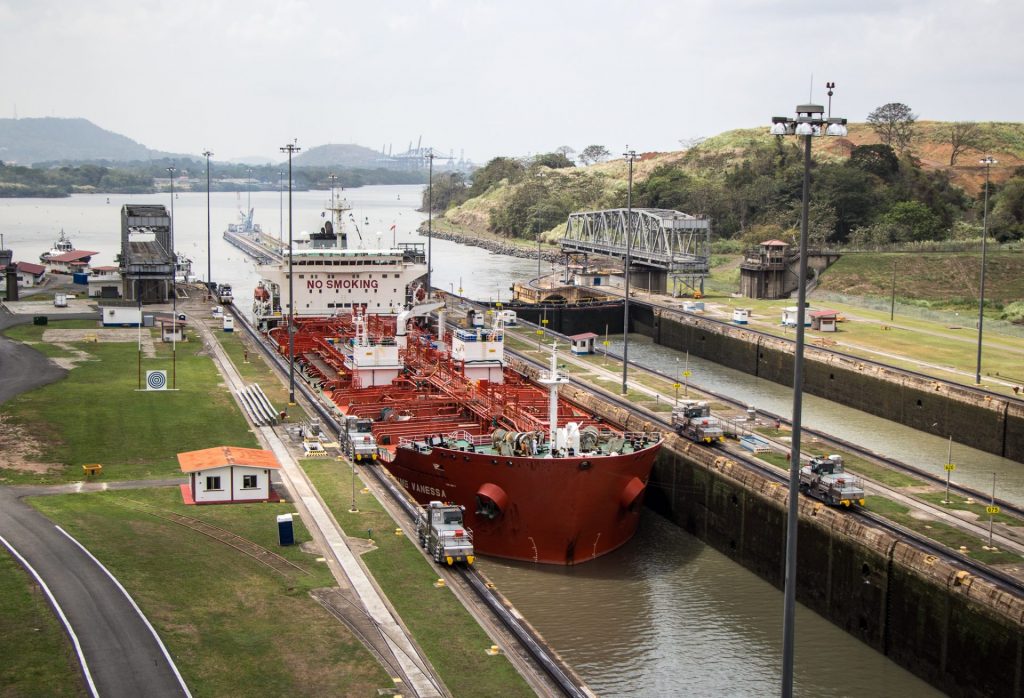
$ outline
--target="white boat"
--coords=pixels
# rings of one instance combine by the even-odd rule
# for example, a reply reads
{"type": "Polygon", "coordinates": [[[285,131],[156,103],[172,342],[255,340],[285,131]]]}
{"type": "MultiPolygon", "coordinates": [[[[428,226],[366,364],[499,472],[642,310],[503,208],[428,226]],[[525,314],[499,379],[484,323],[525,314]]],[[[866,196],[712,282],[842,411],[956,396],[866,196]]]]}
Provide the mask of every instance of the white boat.
{"type": "Polygon", "coordinates": [[[40,255],[40,260],[44,265],[48,262],[50,258],[58,256],[74,250],[74,245],[66,235],[62,228],[59,237],[51,250],[40,255]]]}

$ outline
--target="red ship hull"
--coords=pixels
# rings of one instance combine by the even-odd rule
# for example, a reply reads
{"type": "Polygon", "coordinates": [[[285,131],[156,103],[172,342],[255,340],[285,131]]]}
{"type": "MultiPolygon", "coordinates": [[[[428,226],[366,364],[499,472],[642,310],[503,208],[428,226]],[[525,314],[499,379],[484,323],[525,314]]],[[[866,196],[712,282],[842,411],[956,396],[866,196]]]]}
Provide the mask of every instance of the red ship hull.
{"type": "Polygon", "coordinates": [[[461,451],[436,447],[425,453],[408,448],[396,448],[394,461],[383,463],[417,501],[424,504],[432,500],[448,501],[465,506],[465,524],[473,530],[475,547],[480,554],[541,563],[569,565],[590,560],[617,549],[631,538],[637,529],[645,486],[660,444],[633,453],[599,457],[511,457],[461,451]],[[478,493],[506,497],[499,515],[492,519],[478,512],[478,493]]]}
{"type": "MultiPolygon", "coordinates": [[[[529,378],[522,372],[503,366],[499,380],[467,378],[464,365],[454,360],[448,351],[436,349],[428,336],[415,328],[404,348],[390,351],[402,360],[378,364],[395,370],[385,378],[354,375],[355,351],[361,356],[387,350],[386,338],[396,330],[383,319],[370,317],[370,334],[383,336],[381,343],[343,344],[356,333],[349,318],[304,320],[293,340],[304,373],[345,415],[371,420],[376,442],[387,451],[383,464],[421,505],[436,500],[464,506],[464,523],[473,531],[475,550],[480,554],[550,564],[577,564],[607,553],[626,543],[636,531],[646,483],[661,445],[660,433],[622,432],[582,407],[529,378]],[[561,440],[556,445],[550,418],[552,399],[557,400],[557,424],[561,440]]],[[[287,345],[284,333],[271,332],[282,353],[287,345]]],[[[484,330],[479,339],[487,341],[501,334],[484,330]]],[[[471,346],[476,335],[468,333],[464,341],[471,346]]]]}

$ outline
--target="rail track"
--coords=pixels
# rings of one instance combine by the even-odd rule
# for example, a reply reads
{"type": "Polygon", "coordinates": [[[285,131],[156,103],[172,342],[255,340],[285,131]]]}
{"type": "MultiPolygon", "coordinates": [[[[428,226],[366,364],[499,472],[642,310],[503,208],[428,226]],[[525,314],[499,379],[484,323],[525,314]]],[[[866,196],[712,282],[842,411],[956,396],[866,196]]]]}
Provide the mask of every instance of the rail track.
{"type": "MultiPolygon", "coordinates": [[[[547,648],[543,640],[528,626],[513,615],[481,574],[473,568],[457,568],[458,574],[477,597],[494,615],[500,624],[519,645],[519,649],[540,668],[561,694],[573,698],[586,698],[592,694],[579,685],[573,676],[547,648]]],[[[243,328],[264,356],[283,378],[288,376],[288,362],[278,355],[263,339],[242,314],[232,305],[228,310],[234,315],[239,327],[243,328]]],[[[380,468],[363,466],[389,494],[393,502],[398,505],[411,520],[415,518],[417,511],[416,505],[380,468]]],[[[340,437],[342,430],[341,426],[315,393],[303,380],[296,381],[296,387],[317,414],[322,424],[332,429],[340,437]]]]}
{"type": "Polygon", "coordinates": [[[207,536],[229,546],[281,574],[287,576],[298,574],[308,575],[312,573],[299,565],[247,539],[227,530],[196,518],[183,515],[135,500],[119,498],[115,500],[121,506],[149,514],[153,516],[190,529],[207,536]]]}

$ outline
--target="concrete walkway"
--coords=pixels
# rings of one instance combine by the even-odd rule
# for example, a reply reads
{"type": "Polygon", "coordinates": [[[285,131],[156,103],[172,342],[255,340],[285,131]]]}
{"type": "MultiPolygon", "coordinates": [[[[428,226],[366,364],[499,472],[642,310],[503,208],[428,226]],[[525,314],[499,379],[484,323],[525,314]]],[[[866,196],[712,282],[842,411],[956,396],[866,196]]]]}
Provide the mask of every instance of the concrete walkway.
{"type": "MultiPolygon", "coordinates": [[[[397,619],[358,558],[348,546],[344,532],[335,520],[302,470],[272,427],[262,427],[257,430],[257,436],[265,449],[273,451],[282,466],[282,480],[304,523],[324,551],[336,579],[343,588],[352,590],[381,632],[403,674],[408,688],[422,698],[431,698],[445,695],[427,662],[397,619]]],[[[205,322],[201,321],[191,323],[202,336],[216,364],[237,402],[237,393],[246,386],[237,371],[205,322]]]]}

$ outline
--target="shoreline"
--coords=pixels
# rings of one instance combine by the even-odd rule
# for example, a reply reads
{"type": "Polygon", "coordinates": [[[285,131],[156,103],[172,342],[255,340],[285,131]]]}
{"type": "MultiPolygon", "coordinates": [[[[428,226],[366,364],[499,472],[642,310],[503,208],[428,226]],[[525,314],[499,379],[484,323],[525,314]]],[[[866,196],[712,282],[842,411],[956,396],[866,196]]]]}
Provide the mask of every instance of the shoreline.
{"type": "MultiPolygon", "coordinates": [[[[536,259],[537,251],[529,247],[501,238],[475,234],[458,232],[448,229],[441,229],[434,227],[431,232],[432,237],[470,246],[483,248],[493,253],[520,258],[536,259]]],[[[542,249],[541,258],[545,261],[554,263],[560,260],[561,256],[557,250],[542,249]]],[[[420,236],[428,235],[425,222],[416,230],[420,236]]]]}

